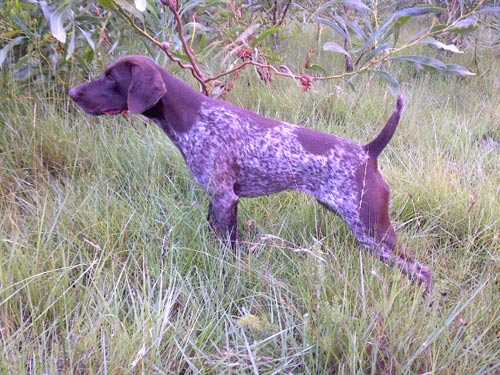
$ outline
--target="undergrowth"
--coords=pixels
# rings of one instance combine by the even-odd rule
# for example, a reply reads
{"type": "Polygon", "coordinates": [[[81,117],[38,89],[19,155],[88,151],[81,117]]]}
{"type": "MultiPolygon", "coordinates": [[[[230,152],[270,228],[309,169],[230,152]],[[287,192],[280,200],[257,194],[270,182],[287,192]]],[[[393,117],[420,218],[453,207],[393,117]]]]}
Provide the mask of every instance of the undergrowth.
{"type": "MultiPolygon", "coordinates": [[[[432,267],[436,284],[432,308],[426,302],[419,287],[361,250],[343,222],[302,194],[286,193],[240,202],[240,220],[244,243],[236,253],[215,241],[206,222],[207,198],[189,174],[179,153],[158,128],[138,118],[91,118],[75,108],[66,95],[49,86],[18,86],[5,78],[0,113],[0,373],[201,373],[492,374],[500,368],[498,271],[500,199],[499,66],[492,56],[485,58],[479,77],[464,79],[403,70],[408,106],[396,135],[381,157],[380,165],[393,191],[392,213],[402,242],[414,251],[418,259],[432,267]]],[[[384,86],[366,77],[361,78],[356,93],[340,82],[316,84],[311,93],[304,93],[293,82],[276,80],[270,88],[245,73],[227,100],[267,115],[366,143],[379,132],[395,105],[384,86]]]]}

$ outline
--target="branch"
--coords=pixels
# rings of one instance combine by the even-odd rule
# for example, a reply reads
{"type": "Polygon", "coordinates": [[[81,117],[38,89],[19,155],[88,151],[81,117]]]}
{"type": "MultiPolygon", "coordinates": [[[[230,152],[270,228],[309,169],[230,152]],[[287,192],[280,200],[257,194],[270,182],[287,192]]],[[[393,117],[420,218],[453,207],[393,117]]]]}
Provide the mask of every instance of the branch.
{"type": "Polygon", "coordinates": [[[289,0],[285,6],[285,7],[282,13],[278,22],[274,24],[276,25],[274,26],[281,26],[284,20],[292,2],[292,0],[289,0]]]}
{"type": "MultiPolygon", "coordinates": [[[[386,61],[398,53],[421,42],[424,39],[445,33],[450,31],[458,21],[462,20],[475,14],[481,6],[486,0],[479,1],[473,9],[466,14],[459,17],[453,22],[444,27],[443,29],[432,31],[432,27],[426,32],[408,43],[397,48],[393,48],[387,51],[381,56],[368,61],[362,66],[355,70],[337,74],[322,76],[312,76],[293,73],[287,66],[283,65],[278,68],[273,65],[259,62],[249,59],[230,69],[216,74],[210,77],[205,74],[200,67],[194,52],[189,45],[184,37],[184,27],[177,0],[161,0],[161,3],[168,7],[175,17],[177,33],[181,41],[183,50],[186,54],[191,64],[187,64],[173,54],[168,43],[159,41],[145,30],[138,26],[128,14],[115,3],[116,8],[120,15],[140,34],[162,50],[166,54],[169,59],[183,69],[189,69],[195,79],[199,82],[205,95],[209,95],[214,83],[220,83],[220,78],[236,73],[250,65],[271,70],[276,75],[289,78],[300,81],[304,89],[308,90],[312,81],[320,81],[347,78],[367,71],[371,71],[373,67],[386,61]]],[[[282,23],[291,4],[291,0],[289,0],[282,13],[278,22],[278,26],[282,23]]]]}
{"type": "Polygon", "coordinates": [[[166,5],[174,15],[176,22],[176,30],[179,37],[181,41],[183,49],[187,56],[197,76],[196,78],[204,82],[204,75],[199,66],[196,60],[196,58],[190,46],[187,42],[184,37],[184,27],[178,6],[177,9],[172,2],[173,1],[169,1],[161,0],[162,4],[166,5]]]}
{"type": "MultiPolygon", "coordinates": [[[[202,87],[203,92],[207,95],[209,94],[209,90],[205,83],[203,78],[200,76],[198,67],[191,64],[184,64],[181,59],[178,58],[173,55],[170,49],[170,44],[162,42],[158,40],[151,35],[145,30],[138,26],[134,21],[120,6],[115,3],[115,7],[120,15],[125,19],[134,30],[147,39],[163,51],[164,51],[168,58],[173,62],[183,69],[189,69],[195,79],[199,82],[202,87]]],[[[185,40],[181,36],[181,38],[185,44],[185,40]]]]}

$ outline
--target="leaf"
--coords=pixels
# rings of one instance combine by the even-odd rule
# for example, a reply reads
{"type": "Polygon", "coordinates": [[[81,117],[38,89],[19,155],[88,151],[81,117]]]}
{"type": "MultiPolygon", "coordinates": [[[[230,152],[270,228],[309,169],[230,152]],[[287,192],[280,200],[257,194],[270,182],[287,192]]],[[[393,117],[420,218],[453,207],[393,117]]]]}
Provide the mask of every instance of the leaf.
{"type": "Polygon", "coordinates": [[[24,36],[19,36],[12,40],[0,50],[0,67],[2,66],[6,59],[10,50],[15,46],[21,43],[25,38],[24,36]]]}
{"type": "Polygon", "coordinates": [[[364,41],[368,38],[367,37],[365,33],[360,26],[354,19],[352,22],[349,22],[348,20],[348,26],[356,35],[361,41],[364,41]]]}
{"type": "Polygon", "coordinates": [[[81,32],[85,38],[87,42],[93,51],[95,51],[95,44],[91,37],[91,34],[88,32],[80,28],[79,28],[81,32]]]}
{"type": "Polygon", "coordinates": [[[69,60],[72,56],[74,53],[76,46],[76,32],[77,31],[73,30],[70,41],[68,45],[67,50],[66,60],[69,60]]]}
{"type": "Polygon", "coordinates": [[[94,59],[95,55],[94,51],[90,48],[86,48],[86,49],[83,55],[83,58],[86,63],[87,64],[91,64],[94,59]]]}
{"type": "Polygon", "coordinates": [[[48,22],[50,30],[53,36],[60,42],[64,44],[66,41],[66,32],[64,26],[64,21],[67,15],[65,10],[54,10],[48,5],[46,1],[39,1],[38,3],[42,10],[44,16],[48,22]]]}
{"type": "Polygon", "coordinates": [[[398,18],[406,16],[414,17],[416,16],[420,16],[432,13],[437,14],[443,11],[443,8],[434,6],[418,6],[420,7],[405,8],[400,10],[395,13],[396,17],[398,18]]]}
{"type": "Polygon", "coordinates": [[[243,31],[234,42],[235,43],[247,43],[249,38],[256,33],[259,28],[261,27],[261,23],[254,23],[256,24],[252,24],[243,31]]]}
{"type": "Polygon", "coordinates": [[[49,21],[50,16],[52,12],[46,1],[38,1],[34,3],[38,3],[42,10],[42,12],[47,21],[49,21]]]}
{"type": "Polygon", "coordinates": [[[344,0],[343,2],[344,6],[348,8],[353,9],[360,12],[368,12],[372,10],[361,1],[359,0],[344,0]]]}
{"type": "Polygon", "coordinates": [[[433,26],[432,25],[431,32],[439,32],[446,28],[448,26],[445,24],[437,24],[433,26]]]}
{"type": "Polygon", "coordinates": [[[58,12],[60,11],[56,11],[51,14],[49,20],[49,24],[52,35],[59,41],[64,44],[66,41],[66,32],[64,28],[64,24],[63,23],[66,15],[64,11],[58,12]]]}
{"type": "Polygon", "coordinates": [[[330,0],[332,1],[328,1],[319,6],[318,8],[314,10],[313,15],[319,14],[328,8],[337,4],[337,1],[335,0],[330,0]]]}
{"type": "Polygon", "coordinates": [[[321,73],[319,74],[324,74],[326,75],[328,73],[327,70],[323,68],[323,67],[318,64],[312,64],[308,69],[312,71],[315,71],[321,73]]]}
{"type": "Polygon", "coordinates": [[[37,69],[37,66],[33,64],[27,64],[15,70],[13,75],[13,79],[16,81],[24,81],[28,79],[34,75],[37,69]]]}
{"type": "Polygon", "coordinates": [[[496,14],[500,13],[500,7],[498,6],[488,6],[479,10],[479,13],[489,13],[493,14],[498,13],[496,14]]]}
{"type": "Polygon", "coordinates": [[[122,10],[128,13],[141,20],[143,20],[143,14],[136,9],[134,5],[133,7],[128,1],[124,0],[113,0],[113,3],[117,6],[122,10]]]}
{"type": "Polygon", "coordinates": [[[364,63],[369,61],[378,56],[384,53],[388,50],[392,48],[392,44],[390,43],[381,43],[377,48],[373,49],[360,59],[360,62],[364,63]]]}
{"type": "Polygon", "coordinates": [[[99,5],[100,5],[106,9],[111,10],[113,10],[115,6],[115,4],[113,0],[98,0],[99,5]]]}
{"type": "Polygon", "coordinates": [[[338,15],[334,15],[334,18],[335,20],[345,33],[348,35],[347,32],[347,27],[346,22],[343,17],[342,17],[338,15]]]}
{"type": "Polygon", "coordinates": [[[334,31],[338,33],[341,37],[345,39],[349,37],[345,30],[339,25],[338,25],[336,21],[332,21],[324,18],[318,17],[317,20],[318,23],[325,25],[329,27],[334,31]]]}
{"type": "Polygon", "coordinates": [[[108,51],[107,53],[108,55],[112,55],[112,54],[118,46],[119,44],[119,40],[116,40],[108,51]]]}
{"type": "Polygon", "coordinates": [[[380,70],[375,71],[375,73],[387,83],[388,83],[390,91],[393,96],[397,97],[400,95],[401,91],[400,84],[397,79],[396,79],[391,75],[388,72],[380,70]]]}
{"type": "Polygon", "coordinates": [[[346,82],[348,86],[353,92],[357,92],[355,84],[355,81],[357,81],[359,76],[360,75],[353,75],[351,78],[346,81],[346,82]]]}
{"type": "Polygon", "coordinates": [[[197,33],[209,33],[213,30],[201,23],[192,21],[194,22],[192,22],[186,23],[185,26],[186,30],[191,30],[189,31],[196,30],[197,33]]]}
{"type": "Polygon", "coordinates": [[[376,41],[383,40],[390,33],[393,28],[397,29],[404,25],[408,20],[412,17],[420,16],[432,13],[439,13],[443,8],[428,6],[423,7],[419,7],[407,8],[397,11],[391,15],[389,19],[374,33],[373,33],[365,47],[369,47],[373,45],[376,41]]]}
{"type": "Polygon", "coordinates": [[[478,18],[476,15],[474,15],[458,21],[453,24],[450,30],[456,33],[465,33],[473,30],[479,26],[477,24],[478,18]]]}
{"type": "Polygon", "coordinates": [[[326,51],[334,52],[335,53],[339,53],[350,57],[350,55],[343,47],[338,44],[334,42],[328,42],[323,45],[323,50],[326,51]]]}
{"type": "Polygon", "coordinates": [[[446,67],[445,72],[448,73],[458,75],[462,77],[469,76],[473,76],[477,74],[470,71],[466,68],[462,66],[455,64],[447,64],[446,67]]]}
{"type": "Polygon", "coordinates": [[[277,26],[273,26],[275,27],[271,27],[264,31],[257,37],[253,43],[254,46],[257,46],[268,37],[278,33],[281,31],[281,27],[277,26]]]}
{"type": "Polygon", "coordinates": [[[411,18],[411,16],[402,16],[394,23],[394,27],[395,29],[399,29],[407,23],[411,18]]]}
{"type": "Polygon", "coordinates": [[[144,12],[146,10],[147,4],[147,0],[134,0],[134,2],[136,9],[140,11],[140,12],[144,12]]]}
{"type": "Polygon", "coordinates": [[[400,61],[409,62],[416,64],[417,66],[419,65],[426,66],[442,71],[446,70],[446,64],[445,64],[439,60],[431,57],[420,56],[416,56],[412,55],[414,56],[401,56],[393,58],[392,60],[400,61]]]}
{"type": "MultiPolygon", "coordinates": [[[[182,6],[181,15],[183,15],[187,13],[189,14],[190,10],[195,9],[201,5],[205,0],[193,0],[185,2],[182,6]]],[[[180,0],[176,0],[178,1],[180,0]]]]}
{"type": "Polygon", "coordinates": [[[438,49],[461,54],[465,52],[459,50],[455,45],[451,44],[446,44],[439,41],[433,38],[428,38],[421,43],[428,45],[429,45],[438,49]]]}

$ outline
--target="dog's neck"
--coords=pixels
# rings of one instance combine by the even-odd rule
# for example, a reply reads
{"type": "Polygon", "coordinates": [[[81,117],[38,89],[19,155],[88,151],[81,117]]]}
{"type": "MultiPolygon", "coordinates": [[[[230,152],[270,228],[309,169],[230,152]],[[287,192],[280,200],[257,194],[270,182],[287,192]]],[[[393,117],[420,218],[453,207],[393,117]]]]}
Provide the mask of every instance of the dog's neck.
{"type": "Polygon", "coordinates": [[[191,87],[162,70],[162,75],[167,91],[157,104],[142,114],[158,124],[166,133],[171,138],[175,138],[175,133],[185,133],[193,126],[197,119],[202,102],[207,99],[204,95],[195,91],[191,87]]]}

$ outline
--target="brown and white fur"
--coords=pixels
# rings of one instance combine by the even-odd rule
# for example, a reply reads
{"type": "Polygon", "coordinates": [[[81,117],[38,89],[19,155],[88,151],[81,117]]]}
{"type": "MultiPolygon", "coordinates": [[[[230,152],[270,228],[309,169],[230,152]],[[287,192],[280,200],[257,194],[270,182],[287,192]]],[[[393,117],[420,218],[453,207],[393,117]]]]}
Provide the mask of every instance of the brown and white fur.
{"type": "Polygon", "coordinates": [[[412,279],[423,283],[429,292],[432,287],[431,269],[418,262],[397,244],[396,235],[389,216],[389,187],[379,171],[377,158],[391,139],[398,125],[404,105],[403,96],[398,98],[395,110],[379,135],[367,145],[361,145],[349,140],[261,116],[253,112],[202,95],[168,73],[151,60],[141,56],[127,56],[108,67],[102,78],[72,89],[69,94],[79,106],[91,115],[114,114],[126,111],[144,115],[158,124],[180,151],[197,182],[205,189],[211,200],[208,217],[210,225],[220,237],[229,238],[233,247],[238,241],[237,209],[239,198],[256,197],[286,190],[295,190],[309,194],[326,207],[340,215],[346,222],[359,242],[371,253],[387,264],[396,265],[412,279]]]}

